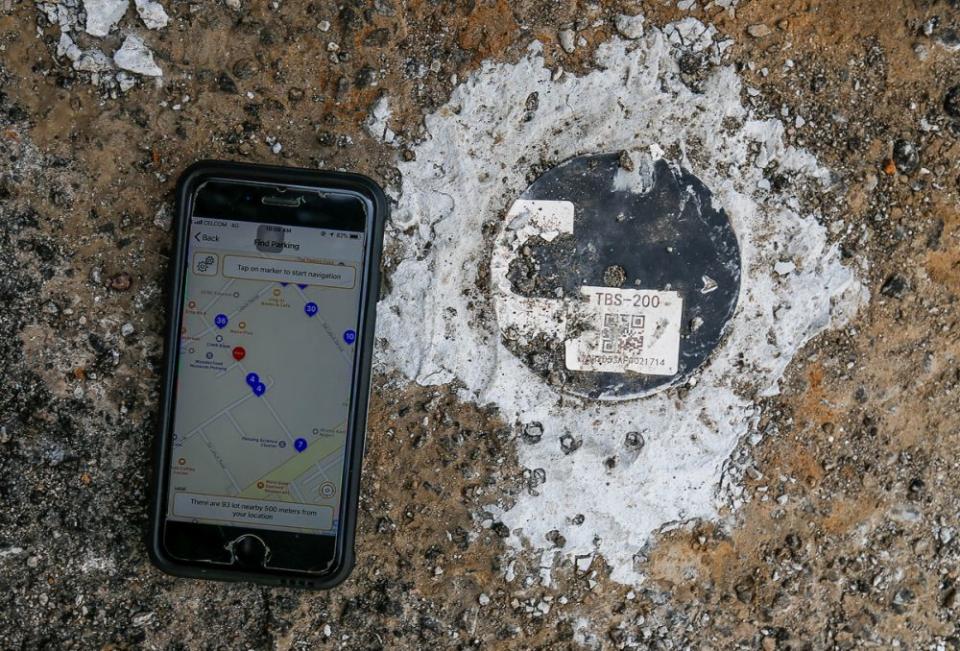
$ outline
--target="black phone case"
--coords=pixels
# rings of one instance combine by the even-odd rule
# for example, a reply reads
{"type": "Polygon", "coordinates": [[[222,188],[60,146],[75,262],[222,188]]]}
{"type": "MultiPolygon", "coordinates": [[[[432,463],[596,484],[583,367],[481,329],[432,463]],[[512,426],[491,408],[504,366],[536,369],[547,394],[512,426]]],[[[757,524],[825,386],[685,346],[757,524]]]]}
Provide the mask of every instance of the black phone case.
{"type": "Polygon", "coordinates": [[[389,208],[383,190],[368,177],[358,174],[208,160],[193,163],[182,174],[177,183],[174,249],[171,256],[168,285],[167,320],[160,405],[160,422],[154,439],[151,490],[151,522],[148,545],[151,561],[164,572],[181,577],[253,582],[268,585],[325,589],[333,587],[345,580],[354,566],[354,545],[361,467],[365,443],[376,306],[380,283],[380,262],[384,226],[389,208]],[[365,195],[374,204],[373,227],[367,240],[364,268],[366,285],[362,296],[358,336],[359,371],[353,381],[349,431],[354,432],[349,450],[347,494],[338,539],[340,563],[332,574],[319,579],[311,574],[258,572],[197,566],[170,558],[164,553],[161,542],[169,461],[168,440],[173,421],[173,383],[180,324],[180,305],[186,256],[190,209],[193,191],[202,182],[212,178],[229,178],[259,182],[306,185],[351,190],[365,195]]]}

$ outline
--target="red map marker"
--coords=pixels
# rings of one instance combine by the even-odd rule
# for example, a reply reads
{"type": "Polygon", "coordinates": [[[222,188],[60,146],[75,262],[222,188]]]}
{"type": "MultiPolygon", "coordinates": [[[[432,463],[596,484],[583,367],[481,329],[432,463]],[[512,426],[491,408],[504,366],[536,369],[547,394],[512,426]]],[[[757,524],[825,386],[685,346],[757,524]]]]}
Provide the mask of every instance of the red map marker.
{"type": "Polygon", "coordinates": [[[237,361],[241,361],[245,356],[246,352],[243,347],[238,346],[233,348],[232,352],[233,358],[237,361]]]}

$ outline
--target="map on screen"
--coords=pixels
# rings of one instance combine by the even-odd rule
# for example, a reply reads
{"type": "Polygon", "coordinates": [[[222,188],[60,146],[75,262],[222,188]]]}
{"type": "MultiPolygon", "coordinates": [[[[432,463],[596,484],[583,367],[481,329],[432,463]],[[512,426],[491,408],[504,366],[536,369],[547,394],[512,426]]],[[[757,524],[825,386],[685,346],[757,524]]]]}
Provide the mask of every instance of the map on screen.
{"type": "Polygon", "coordinates": [[[361,233],[199,219],[194,219],[185,288],[179,351],[169,507],[169,517],[178,520],[322,533],[335,531],[341,489],[360,294],[359,280],[363,248],[361,233]]]}

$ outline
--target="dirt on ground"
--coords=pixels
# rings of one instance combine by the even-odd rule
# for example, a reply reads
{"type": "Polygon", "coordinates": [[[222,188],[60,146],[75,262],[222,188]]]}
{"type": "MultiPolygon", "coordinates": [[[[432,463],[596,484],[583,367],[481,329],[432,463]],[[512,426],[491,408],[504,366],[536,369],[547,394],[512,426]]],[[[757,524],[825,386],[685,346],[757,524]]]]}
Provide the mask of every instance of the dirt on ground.
{"type": "MultiPolygon", "coordinates": [[[[7,0],[0,5],[0,647],[9,649],[440,648],[959,649],[960,511],[960,343],[958,337],[960,265],[960,8],[955,0],[803,0],[716,2],[502,1],[166,2],[170,25],[144,35],[164,76],[120,91],[115,80],[76,70],[57,50],[59,30],[40,3],[7,0]],[[455,387],[418,387],[392,375],[375,378],[361,499],[356,571],[341,588],[324,593],[174,579],[150,566],[145,547],[149,452],[156,423],[173,187],[180,170],[199,158],[213,158],[358,171],[396,189],[398,158],[408,160],[425,132],[424,121],[483,60],[516,60],[534,39],[544,43],[544,57],[574,75],[590,71],[593,51],[614,34],[617,15],[642,12],[653,26],[693,16],[735,40],[727,60],[756,92],[743,98],[757,113],[785,119],[787,143],[810,150],[834,177],[821,211],[842,217],[843,228],[830,234],[847,258],[863,267],[871,299],[852,322],[809,343],[791,363],[780,395],[764,399],[759,437],[744,440],[734,455],[750,459],[743,507],[715,522],[685,522],[657,536],[640,568],[648,579],[639,587],[613,583],[601,558],[585,570],[562,559],[544,586],[535,557],[510,544],[513,534],[485,509],[530,489],[529,472],[517,463],[517,435],[492,408],[459,402],[455,387]],[[371,136],[366,124],[375,101],[388,92],[395,145],[371,136]],[[582,40],[568,53],[562,34],[571,30],[582,40]]],[[[123,28],[95,41],[110,52],[121,43],[123,28]]],[[[132,6],[120,27],[138,20],[132,6]]]]}

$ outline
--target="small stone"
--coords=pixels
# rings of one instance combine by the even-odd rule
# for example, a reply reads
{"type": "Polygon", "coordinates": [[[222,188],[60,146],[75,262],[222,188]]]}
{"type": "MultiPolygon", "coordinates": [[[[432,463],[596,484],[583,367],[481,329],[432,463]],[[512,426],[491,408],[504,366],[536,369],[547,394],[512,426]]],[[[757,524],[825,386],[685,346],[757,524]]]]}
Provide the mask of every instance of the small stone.
{"type": "Polygon", "coordinates": [[[626,271],[621,265],[611,265],[604,271],[603,280],[605,285],[609,287],[622,287],[622,286],[626,279],[626,271]]]}
{"type": "Polygon", "coordinates": [[[907,283],[904,278],[896,274],[892,274],[885,280],[880,289],[880,293],[885,296],[892,298],[901,298],[903,295],[907,287],[907,283]]]}
{"type": "Polygon", "coordinates": [[[919,167],[920,161],[919,153],[915,144],[903,139],[899,139],[894,143],[893,150],[893,160],[898,170],[905,174],[909,174],[915,171],[919,167]]]}
{"type": "Polygon", "coordinates": [[[533,444],[537,443],[542,439],[543,433],[543,427],[541,423],[535,421],[525,425],[522,435],[523,440],[528,443],[533,444]]]}
{"type": "Polygon", "coordinates": [[[234,11],[241,11],[241,4],[240,0],[224,0],[226,6],[230,9],[234,11]]]}
{"type": "Polygon", "coordinates": [[[634,16],[620,15],[615,19],[615,26],[618,32],[624,37],[630,39],[638,39],[642,37],[644,33],[643,27],[645,19],[642,13],[634,16]]]}
{"type": "Polygon", "coordinates": [[[492,529],[497,536],[501,538],[508,538],[510,535],[510,531],[508,527],[502,522],[497,521],[492,525],[492,529]]]}
{"type": "Polygon", "coordinates": [[[719,287],[717,281],[708,276],[704,275],[703,274],[702,279],[703,287],[699,290],[703,294],[708,294],[714,291],[719,287]]]}
{"type": "Polygon", "coordinates": [[[317,27],[320,31],[325,32],[329,31],[331,24],[328,20],[323,20],[318,23],[317,27]]]}
{"type": "Polygon", "coordinates": [[[525,102],[525,109],[532,112],[537,110],[539,106],[539,94],[536,92],[534,92],[529,94],[525,102]]]}
{"type": "Polygon", "coordinates": [[[120,331],[122,336],[127,337],[133,334],[135,330],[134,326],[129,322],[122,325],[120,331]]]}
{"type": "Polygon", "coordinates": [[[290,88],[287,94],[288,98],[291,102],[298,102],[302,100],[305,94],[304,90],[300,88],[290,88]]]}
{"type": "Polygon", "coordinates": [[[167,26],[169,22],[169,18],[162,5],[154,0],[134,0],[137,11],[145,26],[149,29],[160,29],[167,26]]]}
{"type": "Polygon", "coordinates": [[[764,24],[756,24],[748,26],[747,31],[749,35],[755,38],[762,38],[767,36],[771,34],[772,30],[768,26],[764,24]]]}
{"type": "Polygon", "coordinates": [[[907,610],[907,606],[913,602],[915,598],[915,594],[909,588],[900,588],[894,595],[891,605],[894,611],[899,614],[903,614],[907,610]]]}
{"type": "Polygon", "coordinates": [[[132,88],[137,84],[137,79],[132,75],[123,71],[119,71],[115,77],[121,92],[126,92],[132,88]]]}
{"type": "Polygon", "coordinates": [[[489,596],[485,593],[481,593],[478,598],[478,602],[481,606],[485,606],[489,604],[491,600],[489,596]]]}
{"type": "Polygon", "coordinates": [[[251,58],[241,58],[235,62],[232,68],[233,73],[238,79],[243,79],[251,77],[259,72],[259,67],[256,61],[251,58]]]}
{"type": "Polygon", "coordinates": [[[231,94],[235,94],[238,92],[238,88],[233,78],[225,71],[221,71],[217,77],[217,86],[220,91],[231,94]]]}
{"type": "Polygon", "coordinates": [[[639,450],[643,448],[645,444],[645,440],[642,434],[636,431],[631,431],[626,434],[624,443],[626,447],[636,450],[639,450]]]}
{"type": "Polygon", "coordinates": [[[129,273],[125,272],[121,272],[113,277],[110,282],[110,287],[117,291],[127,291],[132,285],[132,279],[129,273]]]}
{"type": "Polygon", "coordinates": [[[118,67],[141,75],[155,77],[163,76],[162,70],[154,61],[153,54],[139,37],[131,34],[127,36],[119,50],[114,55],[114,62],[118,67]]]}
{"type": "Polygon", "coordinates": [[[746,576],[735,584],[734,589],[737,599],[743,603],[748,604],[753,600],[755,591],[755,583],[752,577],[746,576]]]}
{"type": "Polygon", "coordinates": [[[324,130],[317,132],[316,137],[317,142],[322,146],[333,146],[336,142],[336,137],[331,132],[324,130]]]}
{"type": "Polygon", "coordinates": [[[576,50],[575,39],[575,32],[570,29],[560,30],[558,34],[559,41],[562,49],[568,53],[572,53],[576,50]]]}
{"type": "Polygon", "coordinates": [[[88,34],[99,37],[106,36],[125,14],[128,7],[128,0],[84,0],[83,4],[86,15],[86,23],[85,30],[88,34]]]}
{"type": "Polygon", "coordinates": [[[561,436],[560,441],[561,448],[566,455],[574,452],[581,447],[582,441],[574,438],[571,434],[568,433],[561,436]]]}
{"type": "Polygon", "coordinates": [[[593,559],[593,555],[587,554],[589,555],[579,555],[575,556],[575,568],[578,573],[583,574],[590,570],[593,559]]]}
{"type": "Polygon", "coordinates": [[[774,265],[774,269],[775,273],[781,276],[785,276],[790,274],[796,269],[796,265],[792,261],[786,260],[788,261],[779,261],[774,265]]]}
{"type": "Polygon", "coordinates": [[[954,118],[960,118],[960,85],[957,85],[948,90],[944,97],[943,104],[944,111],[950,116],[954,118]]]}
{"type": "Polygon", "coordinates": [[[368,47],[385,47],[389,41],[390,35],[390,31],[385,28],[378,28],[366,35],[363,40],[363,44],[368,47]]]}

